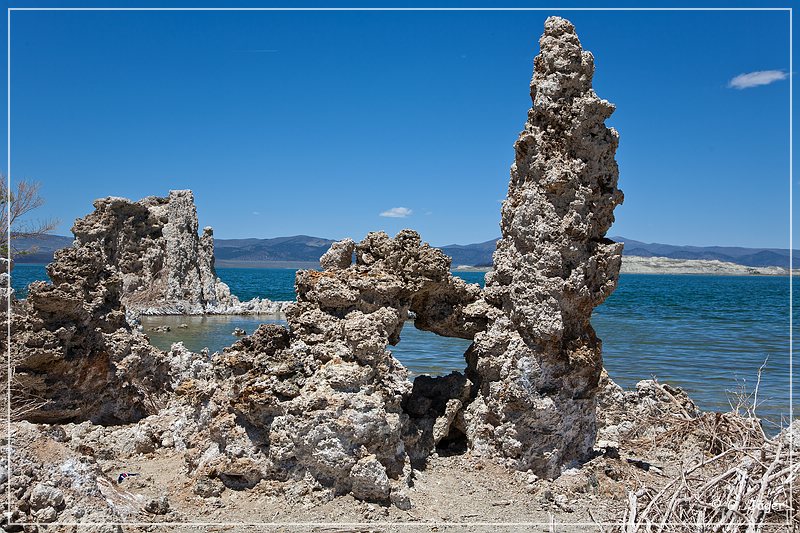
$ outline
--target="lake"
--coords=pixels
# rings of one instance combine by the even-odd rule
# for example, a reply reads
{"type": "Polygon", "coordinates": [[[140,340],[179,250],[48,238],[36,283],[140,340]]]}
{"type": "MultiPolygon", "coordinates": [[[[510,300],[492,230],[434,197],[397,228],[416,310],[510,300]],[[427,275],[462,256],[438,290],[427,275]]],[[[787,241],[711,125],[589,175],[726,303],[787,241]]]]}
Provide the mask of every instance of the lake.
{"type": "MultiPolygon", "coordinates": [[[[655,377],[661,381],[682,387],[704,410],[728,410],[730,394],[742,388],[753,390],[759,366],[768,359],[759,390],[760,414],[773,423],[789,415],[789,277],[643,275],[622,274],[618,289],[593,315],[592,322],[603,344],[605,366],[614,380],[626,388],[633,388],[638,380],[655,377]]],[[[181,340],[193,351],[208,346],[212,352],[235,342],[232,330],[238,326],[250,333],[262,322],[270,322],[262,317],[234,316],[209,316],[205,317],[145,317],[142,325],[156,347],[168,348],[170,343],[181,340]],[[167,333],[149,331],[150,326],[169,324],[172,330],[167,333]],[[183,330],[177,326],[185,322],[189,327],[183,330]]],[[[465,368],[463,354],[470,341],[446,338],[417,330],[408,322],[403,330],[400,343],[390,350],[414,374],[444,374],[465,368]]],[[[258,296],[278,300],[294,299],[294,269],[218,268],[218,274],[242,300],[258,296]]],[[[42,265],[15,265],[11,282],[21,297],[25,288],[32,280],[47,278],[42,265]]],[[[458,272],[468,282],[483,284],[484,273],[458,272]]],[[[795,298],[794,310],[800,303],[795,298]]],[[[796,314],[794,324],[800,323],[796,314]]]]}

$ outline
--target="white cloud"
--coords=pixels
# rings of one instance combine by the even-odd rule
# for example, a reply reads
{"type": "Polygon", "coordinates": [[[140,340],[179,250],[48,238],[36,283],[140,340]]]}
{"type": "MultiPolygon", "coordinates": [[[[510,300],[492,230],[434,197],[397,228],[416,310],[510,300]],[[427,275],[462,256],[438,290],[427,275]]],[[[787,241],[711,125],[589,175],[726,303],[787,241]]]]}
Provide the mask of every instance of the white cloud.
{"type": "Polygon", "coordinates": [[[767,85],[788,78],[788,73],[778,70],[768,70],[764,71],[758,71],[741,74],[731,79],[728,85],[729,88],[744,89],[763,85],[767,85]]]}
{"type": "Polygon", "coordinates": [[[253,211],[252,214],[257,216],[260,215],[260,212],[256,211],[253,211]]]}
{"type": "Polygon", "coordinates": [[[384,217],[397,218],[404,218],[410,216],[414,212],[410,209],[405,207],[394,207],[390,209],[382,212],[381,211],[380,216],[384,217]]]}

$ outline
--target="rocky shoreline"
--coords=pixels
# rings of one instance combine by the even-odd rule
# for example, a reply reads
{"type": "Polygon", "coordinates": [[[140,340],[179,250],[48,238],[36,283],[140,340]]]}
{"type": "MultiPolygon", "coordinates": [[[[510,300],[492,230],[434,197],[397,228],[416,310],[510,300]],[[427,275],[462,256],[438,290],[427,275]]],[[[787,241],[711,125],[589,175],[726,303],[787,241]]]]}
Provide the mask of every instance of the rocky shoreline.
{"type": "MultiPolygon", "coordinates": [[[[312,478],[270,479],[249,485],[245,464],[207,479],[190,475],[192,457],[206,449],[200,461],[212,460],[211,447],[195,450],[193,418],[174,405],[132,424],[109,426],[91,423],[35,424],[24,421],[12,422],[12,435],[2,434],[2,445],[12,439],[12,463],[0,458],[0,486],[10,482],[15,505],[11,517],[1,518],[0,527],[7,531],[23,531],[9,522],[47,525],[54,521],[80,524],[78,531],[117,533],[124,531],[160,532],[216,528],[227,531],[251,531],[266,528],[281,531],[318,531],[346,530],[388,532],[419,531],[510,531],[551,530],[577,532],[602,528],[606,531],[647,531],[647,521],[658,523],[670,505],[655,498],[671,497],[687,478],[695,492],[718,481],[728,470],[754,475],[744,488],[759,490],[763,472],[772,478],[763,495],[772,499],[755,515],[756,531],[791,531],[786,486],[798,472],[775,453],[790,449],[798,451],[797,424],[772,439],[763,438],[754,419],[732,413],[701,413],[681,390],[649,380],[640,382],[634,391],[624,391],[603,375],[598,396],[598,438],[588,459],[566,469],[555,479],[541,478],[452,445],[437,447],[423,467],[410,469],[412,483],[407,492],[410,508],[339,495],[312,478]],[[747,449],[759,449],[767,465],[749,458],[747,449]],[[781,464],[780,468],[768,470],[768,464],[781,464]],[[135,474],[120,481],[121,473],[135,474]],[[631,516],[631,503],[639,514],[631,516]]],[[[690,530],[672,517],[668,532],[690,530]]],[[[682,512],[692,509],[690,497],[676,506],[682,512]]],[[[721,488],[738,489],[739,476],[721,488]]],[[[742,511],[757,511],[756,506],[744,504],[742,511]]],[[[173,355],[182,357],[178,347],[173,355]]]]}
{"type": "MultiPolygon", "coordinates": [[[[712,275],[751,276],[789,276],[789,270],[781,267],[751,267],[728,262],[724,262],[716,260],[688,260],[658,257],[645,258],[645,257],[628,256],[623,258],[621,273],[656,274],[689,274],[712,275]]],[[[800,271],[794,269],[791,274],[794,275],[800,271]]]]}
{"type": "MultiPolygon", "coordinates": [[[[767,267],[753,267],[715,260],[698,260],[678,259],[662,257],[651,257],[623,256],[620,273],[625,274],[661,274],[684,275],[715,275],[738,276],[789,276],[789,269],[771,266],[767,267]]],[[[473,272],[490,272],[492,267],[476,267],[460,265],[453,269],[454,271],[473,272]]],[[[800,269],[793,269],[790,274],[795,275],[800,274],[800,269]]]]}
{"type": "Polygon", "coordinates": [[[293,302],[287,301],[275,301],[264,298],[254,298],[246,301],[240,301],[236,300],[229,304],[220,306],[209,305],[202,309],[193,308],[187,309],[179,304],[173,306],[165,305],[147,306],[128,310],[128,319],[132,322],[137,322],[139,316],[163,316],[170,315],[174,316],[227,315],[266,315],[285,316],[286,307],[293,302]]]}

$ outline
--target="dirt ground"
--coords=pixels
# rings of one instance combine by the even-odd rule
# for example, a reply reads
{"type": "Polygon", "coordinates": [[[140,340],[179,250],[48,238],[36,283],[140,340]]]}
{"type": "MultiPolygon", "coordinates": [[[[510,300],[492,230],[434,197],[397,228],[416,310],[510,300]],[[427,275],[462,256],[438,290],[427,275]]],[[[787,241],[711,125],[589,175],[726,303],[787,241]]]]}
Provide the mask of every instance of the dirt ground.
{"type": "MultiPolygon", "coordinates": [[[[686,524],[642,526],[641,517],[670,485],[690,477],[684,496],[726,479],[709,502],[719,509],[732,509],[724,495],[744,486],[726,473],[750,474],[753,490],[768,491],[767,503],[776,501],[788,492],[778,489],[795,479],[798,468],[790,463],[778,478],[765,464],[779,464],[782,437],[770,440],[759,439],[754,420],[730,414],[699,415],[682,403],[680,396],[649,406],[647,411],[633,411],[631,405],[650,405],[641,401],[615,410],[607,406],[601,421],[605,427],[591,460],[564,471],[556,480],[538,479],[533,473],[511,470],[496,460],[480,457],[454,443],[430,456],[424,468],[413,471],[413,483],[408,492],[412,505],[406,510],[391,505],[361,501],[349,495],[337,495],[312,480],[267,481],[239,490],[221,484],[202,491],[187,467],[187,452],[171,447],[151,447],[143,453],[125,449],[108,438],[70,439],[70,426],[13,422],[11,468],[0,457],[0,486],[8,482],[20,508],[15,520],[0,523],[3,531],[93,533],[193,531],[432,532],[469,531],[497,533],[508,531],[609,532],[626,531],[623,521],[630,508],[638,511],[636,531],[687,531],[686,524]],[[60,490],[62,500],[50,503],[59,513],[42,504],[34,506],[34,492],[42,485],[60,490]],[[701,474],[696,468],[728,454],[742,458],[719,463],[701,474]],[[674,409],[683,416],[665,413],[653,418],[653,408],[674,409]],[[118,527],[102,521],[111,516],[121,517],[118,527]],[[120,472],[137,474],[118,482],[120,472]],[[27,519],[40,524],[14,525],[27,519]],[[611,434],[619,440],[604,440],[611,434]]],[[[775,512],[765,515],[775,526],[760,525],[755,531],[789,531],[785,513],[775,512]]],[[[125,426],[113,426],[112,434],[128,431],[125,426]]],[[[705,524],[695,531],[718,531],[705,524]]],[[[662,515],[650,512],[651,518],[660,522],[662,515]]],[[[5,448],[6,436],[0,434],[0,447],[5,448]]],[[[642,390],[667,390],[650,386],[642,390]]],[[[745,531],[732,527],[721,531],[745,531]]],[[[671,505],[661,499],[658,506],[671,505]]]]}
{"type": "Polygon", "coordinates": [[[626,502],[627,492],[623,484],[611,477],[653,476],[623,459],[596,458],[581,468],[568,471],[555,482],[538,479],[531,474],[510,470],[498,464],[471,456],[467,453],[432,457],[424,470],[414,471],[414,485],[410,492],[413,507],[406,511],[390,505],[359,501],[348,495],[331,498],[323,491],[298,492],[297,484],[264,480],[253,488],[239,491],[227,489],[218,497],[204,498],[194,494],[185,475],[182,453],[162,450],[123,464],[106,460],[97,461],[110,482],[104,484],[108,500],[131,503],[128,523],[162,521],[169,522],[170,526],[143,525],[135,528],[145,531],[164,531],[178,528],[182,531],[411,531],[603,531],[620,518],[626,502]],[[143,509],[147,501],[167,496],[170,511],[157,517],[143,509]],[[122,471],[140,473],[118,484],[113,480],[122,471]],[[197,525],[178,525],[173,522],[193,522],[197,525]],[[607,523],[605,529],[596,523],[607,523]]]}

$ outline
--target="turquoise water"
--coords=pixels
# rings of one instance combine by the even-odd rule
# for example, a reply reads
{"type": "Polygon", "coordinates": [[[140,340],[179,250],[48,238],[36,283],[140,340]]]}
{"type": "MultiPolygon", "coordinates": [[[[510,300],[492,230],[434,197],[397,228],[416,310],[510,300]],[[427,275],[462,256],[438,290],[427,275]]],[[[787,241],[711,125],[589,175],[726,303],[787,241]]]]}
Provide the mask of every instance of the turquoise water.
{"type": "Polygon", "coordinates": [[[229,285],[233,294],[243,301],[250,300],[257,297],[265,297],[275,301],[295,301],[294,283],[296,269],[281,268],[267,269],[237,268],[217,268],[218,275],[225,283],[229,285]]]}
{"type": "MultiPolygon", "coordinates": [[[[605,366],[616,381],[626,388],[634,387],[637,381],[655,376],[661,381],[681,386],[706,410],[728,410],[730,393],[743,386],[752,391],[759,366],[769,357],[759,390],[760,413],[774,422],[788,414],[789,352],[789,277],[769,277],[639,275],[622,275],[618,289],[594,314],[592,322],[603,342],[605,366]]],[[[212,352],[234,342],[233,329],[238,326],[251,333],[264,318],[246,317],[147,317],[142,324],[155,345],[167,348],[172,341],[183,340],[192,351],[208,346],[212,352]],[[172,327],[169,333],[150,332],[149,327],[167,323],[172,327]],[[189,325],[187,329],[177,328],[182,323],[189,325]]],[[[450,339],[419,331],[409,322],[404,328],[399,345],[390,349],[414,373],[440,374],[465,368],[463,354],[470,342],[459,339],[450,339]]],[[[294,269],[272,269],[218,268],[218,274],[240,298],[265,297],[275,300],[293,299],[294,269]]],[[[41,265],[15,265],[12,280],[18,294],[24,295],[24,285],[35,279],[47,279],[41,265]]],[[[484,273],[458,272],[468,282],[483,283],[484,273]]],[[[796,299],[793,307],[800,310],[800,302],[796,299]]]]}
{"type": "Polygon", "coordinates": [[[235,328],[241,328],[248,334],[252,333],[262,323],[286,325],[285,321],[263,316],[258,317],[243,315],[210,315],[206,316],[141,316],[141,323],[144,333],[148,335],[152,344],[167,351],[174,342],[182,342],[190,351],[198,352],[206,347],[212,353],[232,344],[240,337],[232,335],[235,328]],[[151,330],[157,326],[167,326],[171,328],[169,332],[151,330]],[[184,324],[189,327],[180,328],[184,324]]]}
{"type": "Polygon", "coordinates": [[[11,273],[12,284],[17,298],[25,298],[27,295],[27,287],[31,282],[40,280],[49,281],[46,271],[45,265],[31,264],[15,264],[11,273]]]}

